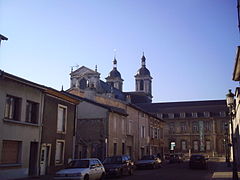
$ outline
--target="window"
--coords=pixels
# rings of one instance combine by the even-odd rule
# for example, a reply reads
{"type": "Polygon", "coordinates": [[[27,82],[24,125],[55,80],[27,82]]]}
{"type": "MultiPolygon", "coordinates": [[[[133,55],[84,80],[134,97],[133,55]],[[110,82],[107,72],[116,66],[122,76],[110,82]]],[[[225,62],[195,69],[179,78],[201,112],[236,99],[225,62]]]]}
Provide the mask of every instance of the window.
{"type": "Polygon", "coordinates": [[[157,128],[157,138],[160,139],[160,130],[161,129],[157,128]]]}
{"type": "Polygon", "coordinates": [[[122,143],[122,154],[125,154],[125,143],[122,143]]]}
{"type": "Polygon", "coordinates": [[[20,163],[21,159],[21,153],[22,143],[23,142],[19,141],[3,140],[2,143],[3,143],[2,146],[2,152],[1,163],[4,164],[15,164],[20,163]]]}
{"type": "Polygon", "coordinates": [[[199,147],[198,141],[193,141],[193,149],[194,151],[198,151],[199,147]]]}
{"type": "Polygon", "coordinates": [[[117,121],[116,117],[113,117],[113,126],[115,132],[117,128],[117,121]]]}
{"type": "Polygon", "coordinates": [[[63,140],[57,140],[56,145],[55,160],[55,164],[60,165],[64,163],[64,151],[65,141],[63,140]]]}
{"type": "Polygon", "coordinates": [[[66,132],[66,128],[67,114],[67,108],[66,106],[58,105],[58,112],[57,127],[57,132],[66,132]]]}
{"type": "Polygon", "coordinates": [[[113,150],[115,151],[113,152],[115,156],[116,154],[117,156],[117,143],[112,144],[114,145],[114,149],[113,150]]]}
{"type": "Polygon", "coordinates": [[[150,138],[154,138],[154,134],[153,129],[154,128],[150,127],[150,138]]]}
{"type": "Polygon", "coordinates": [[[160,128],[160,138],[163,138],[163,128],[160,128]]]}
{"type": "Polygon", "coordinates": [[[125,120],[126,119],[122,118],[122,134],[125,134],[125,120]]]}
{"type": "Polygon", "coordinates": [[[210,141],[206,141],[206,151],[210,151],[211,149],[211,145],[210,141]]]}
{"type": "Polygon", "coordinates": [[[186,143],[186,141],[181,141],[181,148],[183,151],[187,150],[186,143]]]}
{"type": "Polygon", "coordinates": [[[142,126],[141,129],[141,137],[144,138],[145,138],[145,126],[142,126]]]}
{"type": "Polygon", "coordinates": [[[21,104],[21,99],[19,98],[8,95],[7,95],[6,99],[4,115],[5,118],[12,120],[20,121],[21,104]]]}
{"type": "Polygon", "coordinates": [[[174,119],[174,113],[169,113],[168,116],[169,119],[174,119]]]}
{"type": "Polygon", "coordinates": [[[193,118],[197,118],[198,117],[198,113],[197,112],[193,112],[192,115],[193,118]]]}
{"type": "Polygon", "coordinates": [[[161,113],[159,114],[158,112],[157,117],[162,119],[163,118],[163,114],[161,113]]]}
{"type": "Polygon", "coordinates": [[[219,113],[220,117],[226,117],[226,113],[227,112],[223,111],[219,113]]]}
{"type": "Polygon", "coordinates": [[[208,118],[209,116],[210,118],[210,113],[208,112],[204,112],[204,117],[208,118]]]}
{"type": "Polygon", "coordinates": [[[174,122],[170,122],[172,123],[169,123],[169,133],[171,134],[175,132],[175,127],[174,122]]]}
{"type": "Polygon", "coordinates": [[[185,112],[181,112],[183,113],[180,113],[180,118],[185,118],[186,117],[186,113],[185,112]]]}
{"type": "Polygon", "coordinates": [[[206,132],[211,131],[211,125],[210,121],[206,121],[205,123],[204,121],[204,128],[206,132]]]}
{"type": "Polygon", "coordinates": [[[186,132],[186,122],[182,122],[180,123],[181,131],[182,133],[186,132]]]}
{"type": "Polygon", "coordinates": [[[33,102],[29,101],[27,101],[26,108],[26,122],[33,123],[37,124],[38,122],[38,107],[39,107],[38,103],[33,102]]]}
{"type": "Polygon", "coordinates": [[[196,121],[192,123],[192,131],[194,132],[198,132],[199,130],[199,126],[198,121],[197,123],[196,121]]]}
{"type": "Polygon", "coordinates": [[[79,82],[80,89],[85,89],[87,86],[87,80],[84,78],[82,78],[79,82]]]}
{"type": "Polygon", "coordinates": [[[158,138],[158,133],[157,135],[158,131],[157,133],[157,128],[154,128],[154,138],[158,138]]]}
{"type": "Polygon", "coordinates": [[[129,124],[128,128],[128,132],[131,136],[132,132],[132,122],[133,124],[132,120],[129,120],[128,124],[129,124]]]}
{"type": "Polygon", "coordinates": [[[144,81],[142,80],[140,80],[140,90],[144,90],[144,81]]]}

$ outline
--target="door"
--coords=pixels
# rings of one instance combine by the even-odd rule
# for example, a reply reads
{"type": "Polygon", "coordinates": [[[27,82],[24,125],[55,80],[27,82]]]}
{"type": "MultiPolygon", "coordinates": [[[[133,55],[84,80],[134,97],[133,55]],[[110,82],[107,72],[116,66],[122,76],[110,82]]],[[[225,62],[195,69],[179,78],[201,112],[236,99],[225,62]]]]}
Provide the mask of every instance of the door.
{"type": "Polygon", "coordinates": [[[37,170],[38,154],[38,142],[31,142],[30,145],[30,149],[29,164],[29,176],[32,176],[37,175],[37,170]]]}
{"type": "Polygon", "coordinates": [[[47,174],[47,168],[49,164],[49,159],[50,149],[50,145],[42,145],[41,151],[40,162],[40,175],[43,175],[47,174]]]}

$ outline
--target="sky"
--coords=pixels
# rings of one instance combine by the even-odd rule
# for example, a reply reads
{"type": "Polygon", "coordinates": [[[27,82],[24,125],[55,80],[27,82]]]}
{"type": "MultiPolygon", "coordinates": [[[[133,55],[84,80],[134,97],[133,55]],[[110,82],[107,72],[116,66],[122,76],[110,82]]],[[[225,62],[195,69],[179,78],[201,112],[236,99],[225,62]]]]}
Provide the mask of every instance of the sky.
{"type": "Polygon", "coordinates": [[[239,36],[237,14],[237,0],[125,0],[43,0],[39,1],[27,0],[0,0],[0,34],[8,37],[8,41],[2,41],[0,49],[0,69],[12,74],[46,86],[61,90],[62,84],[65,91],[70,87],[70,78],[71,66],[85,66],[94,70],[96,64],[104,82],[113,67],[112,62],[115,54],[118,63],[117,68],[124,80],[123,85],[123,91],[135,91],[135,85],[134,75],[141,66],[141,58],[143,51],[146,58],[146,66],[149,70],[153,78],[152,85],[153,102],[168,102],[225,99],[228,89],[235,89],[239,83],[231,81],[235,60],[237,46],[239,45],[239,36]]]}

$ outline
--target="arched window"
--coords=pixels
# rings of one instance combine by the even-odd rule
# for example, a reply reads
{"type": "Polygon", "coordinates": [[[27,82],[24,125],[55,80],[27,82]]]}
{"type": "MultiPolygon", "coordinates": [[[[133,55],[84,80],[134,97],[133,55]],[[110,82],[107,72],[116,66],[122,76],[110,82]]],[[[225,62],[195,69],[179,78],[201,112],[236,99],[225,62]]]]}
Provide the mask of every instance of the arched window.
{"type": "Polygon", "coordinates": [[[144,81],[142,80],[140,80],[140,90],[144,90],[144,81]]]}
{"type": "Polygon", "coordinates": [[[79,81],[79,85],[80,89],[85,89],[87,86],[87,80],[84,78],[83,78],[79,81]]]}

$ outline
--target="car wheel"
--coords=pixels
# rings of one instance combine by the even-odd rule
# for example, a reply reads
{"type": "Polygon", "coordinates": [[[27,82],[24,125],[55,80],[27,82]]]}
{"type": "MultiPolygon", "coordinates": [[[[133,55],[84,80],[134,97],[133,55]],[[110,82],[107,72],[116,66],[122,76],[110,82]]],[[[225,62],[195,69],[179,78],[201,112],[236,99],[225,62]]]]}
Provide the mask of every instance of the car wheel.
{"type": "Polygon", "coordinates": [[[89,175],[85,175],[84,178],[84,180],[89,180],[89,175]]]}
{"type": "Polygon", "coordinates": [[[99,180],[103,180],[105,176],[105,174],[103,172],[99,180]]]}

